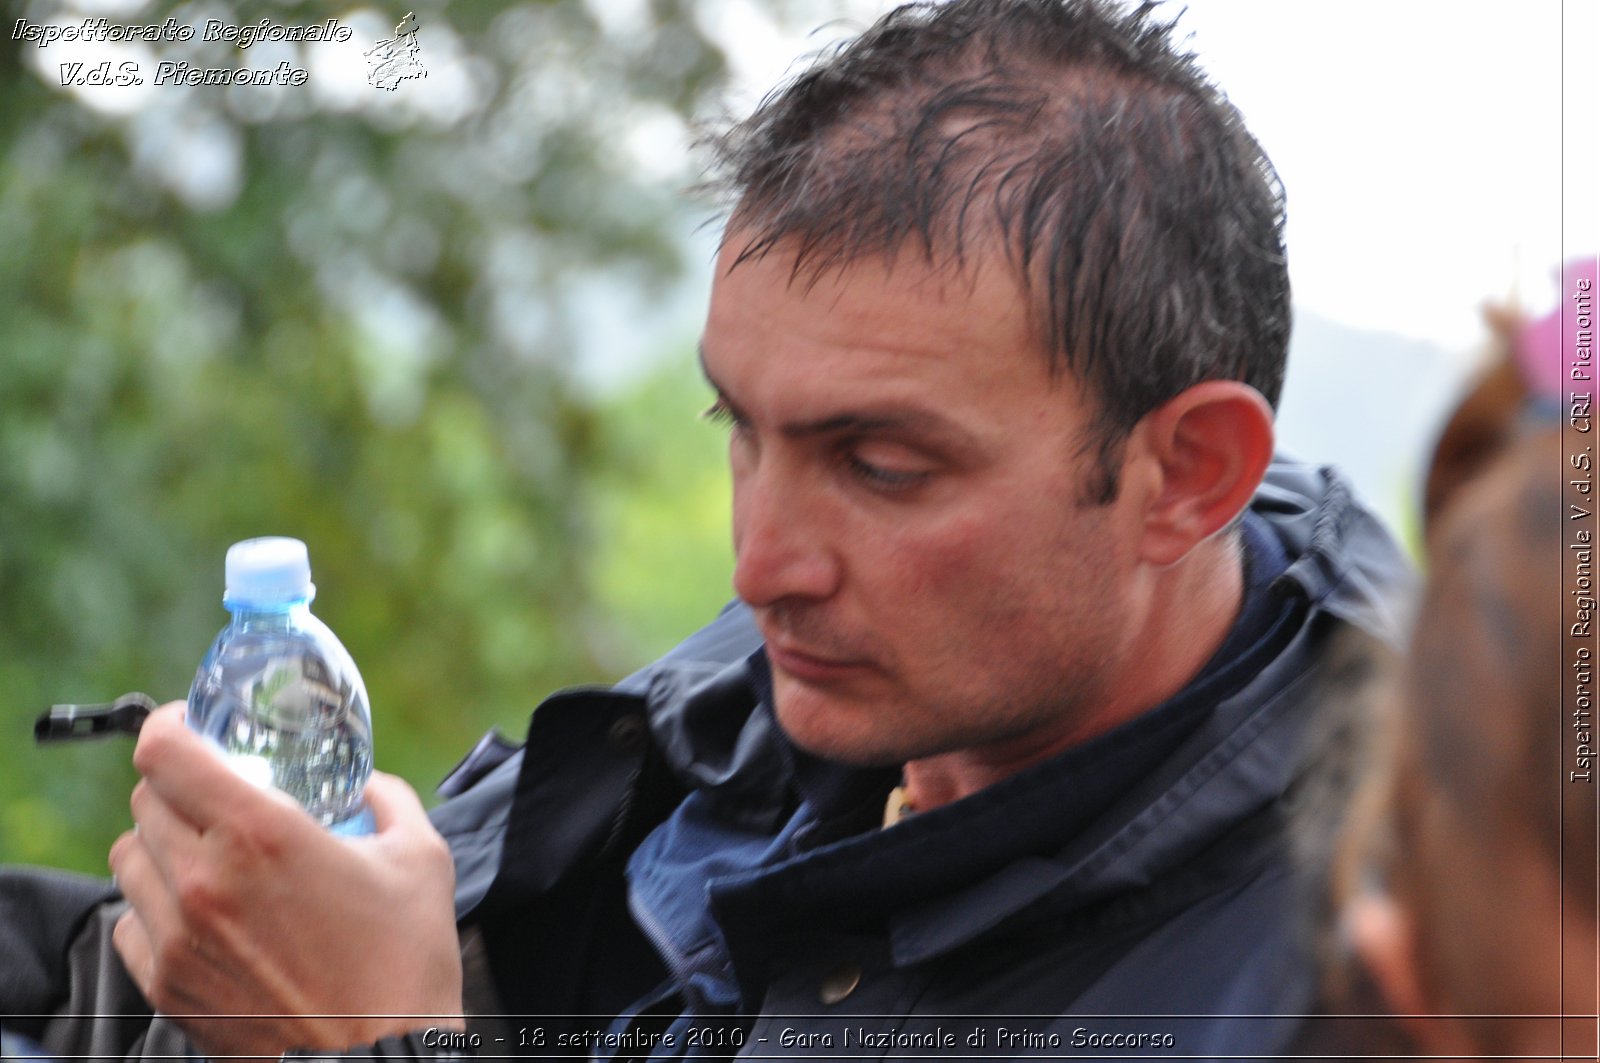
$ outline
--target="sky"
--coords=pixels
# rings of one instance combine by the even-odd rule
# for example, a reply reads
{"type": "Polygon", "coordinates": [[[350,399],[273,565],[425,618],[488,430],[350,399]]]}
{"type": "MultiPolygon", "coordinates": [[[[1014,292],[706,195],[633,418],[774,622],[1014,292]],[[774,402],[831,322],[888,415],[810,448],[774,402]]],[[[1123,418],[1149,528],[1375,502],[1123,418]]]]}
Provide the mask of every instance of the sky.
{"type": "MultiPolygon", "coordinates": [[[[1599,121],[1593,75],[1600,49],[1599,0],[1337,0],[1192,0],[1165,8],[1183,13],[1178,25],[1205,67],[1235,103],[1279,170],[1289,199],[1288,245],[1297,305],[1350,325],[1422,339],[1469,360],[1483,339],[1482,303],[1518,298],[1533,312],[1552,305],[1556,270],[1563,257],[1600,246],[1593,192],[1579,212],[1575,190],[1595,180],[1599,121]],[[1567,43],[1568,129],[1563,136],[1563,42],[1567,43]],[[1563,153],[1569,173],[1567,216],[1563,219],[1563,153]]],[[[806,33],[773,29],[753,0],[713,0],[709,16],[727,38],[746,43],[735,55],[742,96],[748,101],[783,76],[795,54],[812,46],[806,33]]],[[[886,4],[844,4],[858,24],[887,9],[886,4]]]]}
{"type": "MultiPolygon", "coordinates": [[[[1487,351],[1484,305],[1515,303],[1535,317],[1554,305],[1560,262],[1600,247],[1596,200],[1600,124],[1593,60],[1600,55],[1600,0],[1167,0],[1183,38],[1235,104],[1277,167],[1288,196],[1288,248],[1297,328],[1279,420],[1279,443],[1288,454],[1337,460],[1387,521],[1405,525],[1423,460],[1442,421],[1487,351]]],[[[686,205],[682,226],[690,269],[673,296],[661,303],[603,275],[579,281],[573,317],[586,323],[573,370],[578,382],[599,395],[623,389],[665,358],[687,358],[702,323],[716,236],[703,207],[686,205]]],[[[727,50],[733,74],[729,110],[743,114],[795,68],[796,58],[860,30],[890,6],[880,0],[697,0],[691,11],[727,50]]],[[[397,112],[396,118],[448,124],[472,112],[474,80],[449,26],[423,18],[421,34],[429,77],[390,94],[366,86],[361,52],[392,31],[390,16],[360,3],[336,10],[356,32],[347,44],[315,47],[312,82],[319,106],[397,112]]],[[[141,123],[153,166],[169,168],[175,189],[200,207],[228,202],[241,184],[240,155],[227,130],[177,121],[148,89],[81,90],[91,104],[141,123]]],[[[639,114],[626,146],[637,169],[681,185],[693,177],[688,131],[676,115],[639,114]]],[[[585,0],[608,34],[620,40],[649,30],[649,0],[585,0]]],[[[136,22],[143,0],[74,0],[75,10],[136,22]]],[[[121,53],[70,55],[58,43],[47,60],[129,58],[121,53]]],[[[278,58],[271,44],[257,44],[251,54],[266,67],[278,58]]],[[[293,97],[248,93],[275,107],[293,97]]]]}
{"type": "MultiPolygon", "coordinates": [[[[1556,270],[1565,257],[1600,246],[1594,195],[1576,192],[1596,183],[1599,121],[1593,67],[1600,50],[1600,0],[1186,0],[1165,3],[1207,69],[1235,102],[1275,163],[1288,192],[1291,275],[1298,306],[1358,328],[1391,332],[1439,346],[1467,365],[1484,340],[1481,305],[1515,299],[1537,314],[1554,302],[1556,270]]],[[[862,27],[890,6],[868,0],[699,0],[693,11],[728,51],[735,77],[730,95],[736,111],[749,106],[790,71],[796,57],[862,27]]],[[[359,52],[390,27],[384,15],[359,3],[339,13],[358,31],[348,44],[311,49],[319,64],[311,83],[324,106],[410,109],[435,122],[470,111],[470,86],[447,26],[425,26],[429,78],[406,93],[375,93],[365,84],[359,52]]],[[[184,151],[163,152],[178,160],[199,204],[210,194],[230,199],[239,179],[202,129],[184,151]]],[[[688,133],[673,117],[641,116],[635,147],[641,168],[686,158],[688,133]]],[[[648,27],[648,0],[586,0],[606,28],[622,35],[648,27]]],[[[149,110],[157,89],[79,89],[96,106],[125,113],[149,110]]],[[[623,352],[660,333],[652,328],[632,343],[610,339],[596,346],[614,354],[592,370],[603,379],[635,360],[623,352]]],[[[75,10],[135,21],[141,0],[75,0],[75,10]]],[[[80,56],[57,44],[48,59],[128,57],[128,53],[79,46],[80,56]]],[[[690,287],[702,293],[709,278],[709,256],[700,245],[690,287]]],[[[272,46],[257,45],[258,59],[270,65],[272,46]]]]}
{"type": "MultiPolygon", "coordinates": [[[[1564,255],[1597,247],[1591,193],[1587,227],[1562,213],[1562,6],[1572,15],[1586,8],[1592,46],[1595,5],[1544,0],[1520,3],[1347,0],[1337,4],[1256,0],[1194,0],[1186,20],[1194,28],[1196,46],[1276,162],[1289,193],[1289,252],[1299,303],[1350,324],[1430,339],[1453,351],[1481,338],[1480,302],[1517,297],[1538,308],[1555,299],[1554,271],[1564,255]]],[[[1584,147],[1592,164],[1597,114],[1589,110],[1590,136],[1567,141],[1569,153],[1584,147]]]]}
{"type": "MultiPolygon", "coordinates": [[[[1190,0],[1166,6],[1204,67],[1231,98],[1277,167],[1288,196],[1287,240],[1297,326],[1278,421],[1278,445],[1285,454],[1339,464],[1363,499],[1394,529],[1413,526],[1423,469],[1437,432],[1488,352],[1484,306],[1517,304],[1534,317],[1554,306],[1560,262],[1600,248],[1596,146],[1600,129],[1593,75],[1600,48],[1600,0],[1338,0],[1190,0]]],[[[827,18],[788,4],[789,24],[780,26],[758,0],[704,0],[699,10],[716,37],[733,42],[735,112],[745,110],[793,70],[794,57],[861,29],[889,5],[833,0],[843,20],[814,31],[827,18]]],[[[607,349],[618,362],[590,366],[602,380],[625,378],[627,338],[615,337],[607,349]]],[[[707,287],[715,232],[701,232],[692,290],[707,287]]],[[[694,335],[704,295],[687,301],[670,332],[694,335]]],[[[640,0],[590,0],[597,8],[619,10],[640,0]]]]}

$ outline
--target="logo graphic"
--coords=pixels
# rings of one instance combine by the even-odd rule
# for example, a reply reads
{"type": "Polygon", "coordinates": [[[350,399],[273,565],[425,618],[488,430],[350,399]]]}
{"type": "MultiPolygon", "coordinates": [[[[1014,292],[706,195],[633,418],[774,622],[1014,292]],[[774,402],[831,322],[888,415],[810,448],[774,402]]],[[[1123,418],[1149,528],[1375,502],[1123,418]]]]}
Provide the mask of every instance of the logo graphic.
{"type": "Polygon", "coordinates": [[[393,38],[379,42],[371,49],[363,53],[367,58],[369,67],[367,81],[375,87],[394,91],[402,80],[426,78],[427,74],[418,57],[419,47],[417,37],[418,23],[413,13],[409,12],[398,25],[393,38]]]}

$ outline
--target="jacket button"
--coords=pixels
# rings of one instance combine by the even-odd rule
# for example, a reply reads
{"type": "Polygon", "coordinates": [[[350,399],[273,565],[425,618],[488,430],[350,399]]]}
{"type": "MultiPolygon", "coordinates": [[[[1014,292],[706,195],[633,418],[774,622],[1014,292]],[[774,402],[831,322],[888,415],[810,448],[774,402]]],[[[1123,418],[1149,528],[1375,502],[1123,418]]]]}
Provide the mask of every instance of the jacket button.
{"type": "Polygon", "coordinates": [[[620,717],[609,728],[608,739],[612,747],[625,754],[634,754],[639,752],[645,744],[647,726],[642,716],[635,714],[620,717]]]}
{"type": "Polygon", "coordinates": [[[858,987],[861,979],[861,968],[855,964],[844,964],[828,974],[821,982],[818,995],[822,1004],[830,1006],[843,1001],[858,987]]]}

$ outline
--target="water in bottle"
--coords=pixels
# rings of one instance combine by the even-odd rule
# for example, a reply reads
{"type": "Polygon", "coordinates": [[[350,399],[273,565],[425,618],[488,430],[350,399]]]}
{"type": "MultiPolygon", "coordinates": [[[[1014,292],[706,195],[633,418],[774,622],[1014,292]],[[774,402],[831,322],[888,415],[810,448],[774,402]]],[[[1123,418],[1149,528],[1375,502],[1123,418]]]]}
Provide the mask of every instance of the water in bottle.
{"type": "Polygon", "coordinates": [[[215,743],[237,771],[259,784],[273,786],[292,796],[320,823],[340,834],[364,834],[374,827],[362,794],[372,767],[371,722],[365,687],[353,660],[333,632],[309,611],[314,593],[306,544],[290,538],[262,538],[236,543],[226,553],[224,605],[232,616],[203,659],[188,696],[188,725],[215,743]]]}

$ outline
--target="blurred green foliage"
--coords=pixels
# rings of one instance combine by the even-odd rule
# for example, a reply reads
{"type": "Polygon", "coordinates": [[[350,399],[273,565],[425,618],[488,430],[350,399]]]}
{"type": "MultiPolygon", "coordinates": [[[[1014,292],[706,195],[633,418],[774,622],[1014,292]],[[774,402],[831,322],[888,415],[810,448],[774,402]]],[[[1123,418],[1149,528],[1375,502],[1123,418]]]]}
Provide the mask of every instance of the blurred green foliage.
{"type": "MultiPolygon", "coordinates": [[[[723,53],[696,20],[692,0],[647,0],[624,32],[576,0],[460,3],[417,8],[424,61],[459,72],[449,108],[407,107],[433,86],[425,80],[354,103],[319,97],[313,89],[169,89],[129,113],[97,109],[54,83],[54,59],[0,32],[0,859],[103,871],[104,850],[127,823],[128,743],[34,748],[30,719],[51,702],[106,700],[128,689],[181,698],[204,648],[226,618],[219,600],[227,544],[257,534],[295,534],[310,544],[322,615],[360,662],[374,704],[378,764],[427,791],[482,731],[496,725],[520,739],[529,707],[557,685],[615,677],[701,623],[728,597],[727,503],[716,430],[691,423],[704,398],[687,353],[633,389],[596,400],[574,371],[587,326],[574,294],[597,281],[647,298],[666,294],[681,268],[683,216],[674,196],[691,172],[642,160],[629,131],[703,111],[724,70],[723,53]]],[[[111,22],[357,19],[361,31],[393,27],[411,3],[360,20],[353,8],[213,1],[146,5],[111,22]]],[[[240,63],[230,44],[153,45],[155,54],[208,66],[240,63]]],[[[86,13],[54,3],[14,4],[7,18],[79,20],[86,13]]]]}

